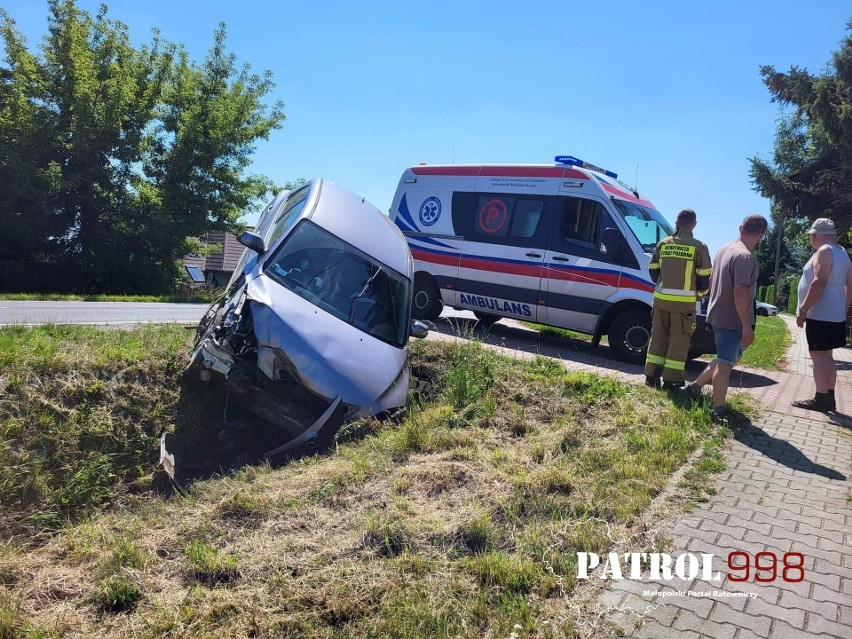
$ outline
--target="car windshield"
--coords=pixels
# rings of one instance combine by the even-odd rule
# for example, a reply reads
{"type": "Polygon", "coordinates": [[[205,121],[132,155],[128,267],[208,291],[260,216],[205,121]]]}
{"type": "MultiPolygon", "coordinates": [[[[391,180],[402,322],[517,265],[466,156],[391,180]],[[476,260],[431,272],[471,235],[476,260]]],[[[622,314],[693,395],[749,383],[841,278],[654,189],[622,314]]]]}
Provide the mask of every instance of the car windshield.
{"type": "Polygon", "coordinates": [[[642,246],[644,252],[649,254],[653,252],[656,245],[660,240],[672,234],[673,230],[663,216],[656,210],[631,202],[613,198],[613,202],[616,208],[642,246]]]}
{"type": "Polygon", "coordinates": [[[264,268],[265,273],[276,282],[341,320],[378,339],[398,347],[404,346],[408,336],[408,308],[410,293],[410,281],[401,274],[377,262],[362,252],[309,221],[303,221],[294,229],[264,268]]]}

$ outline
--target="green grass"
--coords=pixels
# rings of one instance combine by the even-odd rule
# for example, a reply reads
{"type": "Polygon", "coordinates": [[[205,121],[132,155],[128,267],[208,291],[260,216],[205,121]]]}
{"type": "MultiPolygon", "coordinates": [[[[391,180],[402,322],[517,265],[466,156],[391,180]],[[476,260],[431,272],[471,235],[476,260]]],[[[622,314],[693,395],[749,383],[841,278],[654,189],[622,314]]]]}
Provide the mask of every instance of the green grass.
{"type": "Polygon", "coordinates": [[[143,326],[130,330],[106,331],[88,327],[56,326],[31,329],[16,327],[0,329],[0,367],[4,401],[0,401],[0,529],[6,526],[17,532],[51,530],[112,503],[121,486],[132,483],[151,472],[157,459],[157,436],[160,430],[181,420],[191,420],[196,398],[181,396],[179,378],[192,338],[191,332],[179,326],[143,326]]]}
{"type": "Polygon", "coordinates": [[[199,388],[182,394],[177,382],[187,355],[190,332],[170,326],[145,326],[130,332],[58,327],[0,330],[0,356],[11,371],[7,402],[0,402],[0,471],[5,531],[19,531],[27,545],[0,547],[0,604],[5,591],[22,597],[21,606],[0,608],[17,628],[53,628],[61,611],[63,627],[94,635],[108,613],[111,633],[152,637],[222,636],[391,637],[455,636],[470,639],[483,636],[552,637],[574,636],[572,599],[585,585],[575,582],[577,551],[608,553],[616,542],[655,527],[648,508],[676,471],[699,449],[705,452],[687,478],[696,500],[721,466],[722,430],[710,422],[706,407],[674,404],[669,395],[589,373],[568,373],[560,363],[540,356],[528,361],[504,357],[476,342],[419,341],[411,345],[412,365],[432,382],[409,404],[407,415],[397,421],[368,420],[346,429],[330,454],[298,460],[276,469],[266,464],[198,483],[168,499],[147,490],[156,461],[156,432],[201,418],[212,398],[199,388]],[[76,589],[57,599],[29,581],[23,589],[18,564],[54,583],[71,579],[76,589]],[[49,545],[30,535],[53,529],[49,545]]]}
{"type": "Polygon", "coordinates": [[[210,303],[221,295],[221,291],[201,291],[191,294],[153,295],[128,295],[100,294],[82,295],[78,294],[40,293],[0,293],[0,300],[7,301],[75,301],[98,302],[151,302],[174,303],[210,303]]]}
{"type": "Polygon", "coordinates": [[[742,366],[772,370],[777,370],[783,361],[787,348],[791,341],[790,331],[782,318],[775,316],[762,317],[758,315],[755,333],[755,340],[744,352],[741,362],[742,366]]]}
{"type": "MultiPolygon", "coordinates": [[[[755,331],[755,340],[749,347],[745,349],[740,363],[742,366],[770,370],[777,370],[783,366],[787,349],[792,339],[788,327],[782,318],[775,316],[762,317],[758,315],[755,331]]],[[[702,359],[713,359],[714,355],[707,355],[702,359]]]]}

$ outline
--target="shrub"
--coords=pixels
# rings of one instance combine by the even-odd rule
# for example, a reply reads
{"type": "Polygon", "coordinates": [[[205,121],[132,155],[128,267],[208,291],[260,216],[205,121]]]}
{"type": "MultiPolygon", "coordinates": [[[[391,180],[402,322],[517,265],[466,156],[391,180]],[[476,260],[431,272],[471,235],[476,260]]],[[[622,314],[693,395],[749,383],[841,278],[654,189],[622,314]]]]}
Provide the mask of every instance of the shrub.
{"type": "Polygon", "coordinates": [[[763,301],[769,303],[774,303],[775,297],[775,284],[768,286],[765,292],[765,296],[763,301]]]}
{"type": "Polygon", "coordinates": [[[788,302],[787,311],[792,314],[796,314],[798,302],[798,288],[801,276],[794,276],[790,282],[790,292],[788,302]]]}
{"type": "Polygon", "coordinates": [[[765,302],[767,301],[767,286],[760,286],[758,289],[757,297],[758,301],[765,302]]]}

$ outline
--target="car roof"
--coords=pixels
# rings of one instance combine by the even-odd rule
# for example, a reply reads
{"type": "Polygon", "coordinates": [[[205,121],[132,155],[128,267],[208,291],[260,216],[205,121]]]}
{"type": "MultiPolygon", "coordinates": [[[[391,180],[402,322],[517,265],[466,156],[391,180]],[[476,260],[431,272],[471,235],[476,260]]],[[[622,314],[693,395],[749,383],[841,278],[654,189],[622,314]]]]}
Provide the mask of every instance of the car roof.
{"type": "Polygon", "coordinates": [[[413,272],[413,263],[407,242],[397,226],[391,222],[389,218],[363,197],[333,182],[323,179],[311,180],[311,202],[307,208],[311,211],[309,217],[313,222],[394,270],[410,278],[413,272]]]}

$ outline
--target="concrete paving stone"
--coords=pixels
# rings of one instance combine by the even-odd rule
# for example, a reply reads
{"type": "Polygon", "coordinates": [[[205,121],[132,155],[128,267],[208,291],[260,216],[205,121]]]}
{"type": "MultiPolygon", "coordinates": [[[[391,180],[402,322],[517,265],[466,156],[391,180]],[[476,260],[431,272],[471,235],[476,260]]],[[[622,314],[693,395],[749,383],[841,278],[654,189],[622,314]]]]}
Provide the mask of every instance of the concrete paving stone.
{"type": "Polygon", "coordinates": [[[823,530],[827,530],[835,532],[840,532],[848,536],[852,529],[844,520],[846,519],[842,515],[834,514],[835,515],[823,516],[821,526],[823,530]]]}
{"type": "MultiPolygon", "coordinates": [[[[830,602],[816,601],[808,597],[804,597],[790,591],[786,590],[781,595],[779,606],[797,609],[820,616],[826,619],[833,620],[837,618],[838,608],[836,603],[830,602]]],[[[823,633],[823,630],[818,631],[823,633]]]]}
{"type": "MultiPolygon", "coordinates": [[[[700,530],[709,531],[714,531],[718,533],[727,535],[735,539],[740,540],[745,536],[746,528],[728,525],[721,525],[711,520],[703,520],[700,525],[700,530]]],[[[767,527],[766,534],[769,534],[769,527],[767,527]]]]}
{"type": "MultiPolygon", "coordinates": [[[[792,626],[780,620],[773,620],[770,632],[771,639],[812,639],[816,636],[801,629],[792,626]]],[[[827,638],[829,635],[819,635],[819,638],[827,638]]]]}
{"type": "Polygon", "coordinates": [[[692,615],[698,618],[704,619],[708,619],[714,603],[712,599],[708,597],[697,597],[683,596],[681,597],[670,597],[665,599],[666,604],[688,612],[692,615]]]}
{"type": "Polygon", "coordinates": [[[702,636],[709,636],[719,639],[734,639],[737,629],[737,627],[729,623],[720,623],[706,619],[699,619],[690,614],[682,614],[677,616],[672,624],[671,628],[682,631],[688,631],[692,629],[696,629],[700,632],[702,636]]]}
{"type": "Polygon", "coordinates": [[[775,538],[786,539],[815,548],[816,548],[819,540],[819,537],[815,535],[808,535],[795,532],[791,532],[781,527],[779,527],[773,531],[773,535],[775,538]]]}
{"type": "Polygon", "coordinates": [[[836,552],[846,557],[852,551],[852,547],[851,547],[843,542],[843,534],[832,533],[833,537],[828,536],[831,531],[820,530],[818,548],[821,550],[832,552],[836,552]],[[840,541],[836,540],[839,536],[840,541]]]}
{"type": "Polygon", "coordinates": [[[852,578],[841,578],[841,584],[840,591],[845,594],[852,595],[852,578]]]}
{"type": "Polygon", "coordinates": [[[742,540],[750,543],[763,544],[765,551],[783,552],[788,552],[792,543],[789,539],[777,538],[773,534],[765,535],[749,531],[742,540]]]}
{"type": "Polygon", "coordinates": [[[615,591],[640,595],[647,589],[656,589],[659,585],[647,582],[625,579],[623,580],[612,583],[611,589],[615,591]]]}
{"type": "Polygon", "coordinates": [[[737,611],[720,601],[713,611],[710,617],[710,621],[714,621],[720,624],[729,625],[739,628],[747,628],[759,636],[764,638],[768,637],[771,624],[771,619],[765,616],[751,615],[737,611]]]}
{"type": "Polygon", "coordinates": [[[806,614],[804,610],[776,605],[765,602],[758,597],[749,601],[746,607],[747,614],[762,615],[774,620],[784,621],[793,627],[804,630],[806,614]]]}
{"type": "Polygon", "coordinates": [[[761,635],[759,635],[746,628],[739,628],[737,632],[736,639],[762,639],[761,635]]]}
{"type": "Polygon", "coordinates": [[[808,521],[799,521],[796,532],[808,535],[814,535],[819,537],[823,540],[828,540],[839,545],[843,545],[845,536],[844,532],[829,530],[823,527],[822,519],[820,517],[818,525],[814,525],[808,521]]]}
{"type": "Polygon", "coordinates": [[[666,627],[653,621],[649,621],[640,628],[634,636],[640,639],[701,639],[701,635],[692,631],[675,630],[675,629],[666,627]]]}
{"type": "MultiPolygon", "coordinates": [[[[724,548],[735,551],[741,551],[749,553],[753,556],[757,553],[765,551],[763,545],[761,545],[736,539],[726,534],[722,534],[717,541],[718,545],[724,548]]],[[[725,555],[727,558],[727,551],[725,555]]]]}
{"type": "MultiPolygon", "coordinates": [[[[771,527],[778,526],[785,528],[791,532],[795,532],[796,527],[798,523],[796,520],[786,520],[779,516],[775,516],[771,517],[759,512],[754,512],[752,516],[751,522],[757,524],[767,525],[771,527]]],[[[732,515],[731,522],[734,519],[732,515]]],[[[770,532],[766,534],[771,534],[771,530],[770,532]]]]}
{"type": "MultiPolygon", "coordinates": [[[[730,519],[727,520],[736,525],[742,525],[744,521],[749,521],[753,518],[754,514],[752,511],[743,510],[714,500],[710,502],[710,507],[708,512],[714,512],[720,515],[724,515],[730,519]]],[[[768,516],[764,515],[763,516],[768,518],[768,516]]]]}
{"type": "Polygon", "coordinates": [[[818,600],[832,601],[837,597],[837,593],[842,593],[841,577],[831,574],[823,574],[812,571],[806,574],[806,580],[813,584],[811,596],[818,600]]]}
{"type": "Polygon", "coordinates": [[[850,628],[834,621],[825,618],[817,614],[809,614],[806,625],[806,631],[814,633],[824,633],[837,638],[848,639],[850,635],[850,628]]]}
{"type": "Polygon", "coordinates": [[[686,543],[680,546],[690,548],[692,552],[703,553],[713,552],[710,550],[705,550],[705,548],[718,548],[718,543],[719,533],[712,531],[706,531],[693,529],[689,531],[689,538],[686,543]]]}
{"type": "Polygon", "coordinates": [[[621,605],[622,601],[627,597],[627,592],[611,590],[598,597],[598,602],[602,607],[607,608],[617,607],[621,605]]]}
{"type": "Polygon", "coordinates": [[[776,504],[771,502],[767,503],[765,499],[762,503],[758,503],[757,499],[753,500],[742,500],[748,503],[741,503],[738,505],[744,509],[749,509],[755,512],[759,512],[771,517],[777,517],[779,513],[779,508],[789,509],[789,504],[780,501],[776,504]]]}
{"type": "Polygon", "coordinates": [[[804,554],[806,558],[811,557],[815,559],[819,559],[842,566],[841,562],[843,561],[844,556],[839,552],[831,550],[824,550],[812,545],[808,542],[804,542],[799,540],[793,540],[792,551],[804,554]]]}

